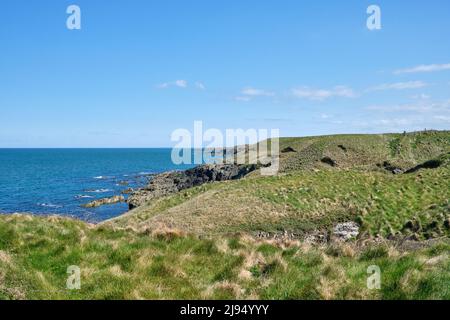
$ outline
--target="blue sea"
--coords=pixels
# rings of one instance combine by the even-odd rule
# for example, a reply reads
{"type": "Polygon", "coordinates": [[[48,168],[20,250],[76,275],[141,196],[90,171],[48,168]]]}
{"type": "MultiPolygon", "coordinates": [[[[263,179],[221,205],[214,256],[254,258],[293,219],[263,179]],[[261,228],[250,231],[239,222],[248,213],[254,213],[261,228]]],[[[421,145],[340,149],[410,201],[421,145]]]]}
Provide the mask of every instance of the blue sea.
{"type": "Polygon", "coordinates": [[[94,208],[83,208],[81,205],[97,199],[119,195],[126,189],[144,186],[153,175],[162,172],[172,170],[182,170],[191,167],[187,165],[174,165],[171,160],[171,149],[0,149],[0,213],[9,213],[20,212],[38,214],[58,214],[70,216],[91,222],[99,222],[125,213],[129,207],[124,203],[109,205],[94,208]]]}

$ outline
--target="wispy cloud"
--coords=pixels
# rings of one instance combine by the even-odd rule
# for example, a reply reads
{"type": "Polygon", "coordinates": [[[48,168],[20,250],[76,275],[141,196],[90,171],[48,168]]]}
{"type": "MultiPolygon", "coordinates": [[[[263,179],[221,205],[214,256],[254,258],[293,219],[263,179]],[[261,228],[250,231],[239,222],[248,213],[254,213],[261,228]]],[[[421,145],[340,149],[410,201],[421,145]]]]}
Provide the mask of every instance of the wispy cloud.
{"type": "Polygon", "coordinates": [[[247,102],[251,100],[256,97],[271,97],[275,96],[275,93],[273,92],[260,89],[256,89],[251,87],[247,87],[242,90],[239,96],[235,97],[236,102],[237,101],[242,101],[247,102]]]}
{"type": "Polygon", "coordinates": [[[245,96],[238,96],[234,98],[236,101],[243,102],[249,102],[251,99],[251,97],[245,96]]]}
{"type": "Polygon", "coordinates": [[[293,95],[299,98],[303,98],[311,100],[319,101],[323,101],[330,98],[334,97],[353,98],[357,96],[354,90],[346,86],[336,86],[331,89],[316,89],[308,87],[304,87],[292,89],[291,92],[293,95]]]}
{"type": "Polygon", "coordinates": [[[438,115],[439,116],[434,116],[434,119],[438,121],[449,123],[450,123],[450,116],[438,115]]]}
{"type": "Polygon", "coordinates": [[[197,89],[204,90],[206,89],[205,85],[201,82],[197,81],[196,83],[195,81],[195,86],[197,89]]]}
{"type": "Polygon", "coordinates": [[[260,89],[257,89],[249,87],[250,88],[246,88],[241,91],[241,94],[247,96],[274,96],[275,94],[276,93],[260,89]]]}
{"type": "Polygon", "coordinates": [[[188,86],[188,82],[185,80],[177,80],[170,82],[166,82],[158,85],[157,88],[161,89],[165,89],[171,87],[187,88],[188,86]]]}
{"type": "Polygon", "coordinates": [[[447,70],[450,70],[450,63],[446,64],[439,64],[421,65],[410,68],[396,70],[395,69],[394,74],[417,73],[432,72],[447,70]]]}
{"type": "Polygon", "coordinates": [[[367,89],[366,92],[378,91],[393,90],[400,90],[415,89],[422,88],[428,86],[428,84],[422,81],[410,81],[408,82],[400,82],[387,84],[383,84],[373,87],[367,89]]]}
{"type": "Polygon", "coordinates": [[[422,93],[421,94],[415,95],[411,97],[412,99],[419,100],[427,100],[431,98],[432,97],[426,94],[422,93]]]}
{"type": "Polygon", "coordinates": [[[439,112],[450,113],[450,100],[437,102],[430,102],[426,101],[420,101],[413,103],[408,104],[388,105],[373,105],[366,108],[366,110],[372,111],[389,112],[405,112],[409,111],[411,112],[426,113],[439,112]]]}

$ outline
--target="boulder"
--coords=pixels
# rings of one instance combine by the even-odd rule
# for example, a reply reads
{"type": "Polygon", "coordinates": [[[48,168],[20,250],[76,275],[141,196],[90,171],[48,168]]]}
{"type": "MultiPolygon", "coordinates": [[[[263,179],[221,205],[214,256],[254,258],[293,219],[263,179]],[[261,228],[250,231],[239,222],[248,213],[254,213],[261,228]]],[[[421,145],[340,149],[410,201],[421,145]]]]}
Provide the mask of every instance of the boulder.
{"type": "Polygon", "coordinates": [[[398,167],[395,166],[391,164],[387,161],[384,161],[382,165],[382,166],[385,170],[390,171],[393,175],[402,174],[404,172],[402,168],[398,167]]]}
{"type": "Polygon", "coordinates": [[[333,230],[333,238],[340,241],[347,241],[353,238],[356,238],[359,234],[359,226],[357,223],[353,222],[346,222],[344,223],[340,223],[335,226],[333,230]]]}
{"type": "Polygon", "coordinates": [[[118,195],[108,198],[106,198],[95,200],[86,204],[82,205],[82,207],[89,208],[98,207],[103,205],[119,203],[120,202],[125,202],[125,200],[124,196],[120,195],[118,195]]]}
{"type": "Polygon", "coordinates": [[[329,165],[333,167],[337,166],[337,162],[329,157],[325,157],[321,159],[321,162],[329,165]]]}
{"type": "Polygon", "coordinates": [[[282,153],[287,153],[296,152],[296,150],[289,146],[287,147],[282,149],[281,152],[282,153]]]}

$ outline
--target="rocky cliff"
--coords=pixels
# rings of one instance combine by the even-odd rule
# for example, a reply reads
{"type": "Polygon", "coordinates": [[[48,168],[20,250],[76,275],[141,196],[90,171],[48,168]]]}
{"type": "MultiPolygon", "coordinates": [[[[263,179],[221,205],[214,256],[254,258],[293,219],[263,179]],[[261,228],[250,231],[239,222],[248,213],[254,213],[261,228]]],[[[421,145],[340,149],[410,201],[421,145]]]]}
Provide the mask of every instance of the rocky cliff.
{"type": "Polygon", "coordinates": [[[155,175],[146,187],[135,191],[131,194],[127,201],[130,209],[136,208],[153,199],[175,193],[179,191],[204,184],[213,182],[239,179],[251,172],[257,169],[257,165],[218,164],[206,164],[184,171],[172,171],[155,175]]]}

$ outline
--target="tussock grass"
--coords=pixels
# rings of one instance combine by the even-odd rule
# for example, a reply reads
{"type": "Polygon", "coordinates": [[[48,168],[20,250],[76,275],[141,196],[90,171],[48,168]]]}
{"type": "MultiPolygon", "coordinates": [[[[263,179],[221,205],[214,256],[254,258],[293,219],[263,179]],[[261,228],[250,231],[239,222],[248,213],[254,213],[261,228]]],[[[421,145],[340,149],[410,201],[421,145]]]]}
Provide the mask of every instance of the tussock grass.
{"type": "Polygon", "coordinates": [[[335,244],[331,247],[310,247],[297,242],[286,243],[282,240],[262,241],[240,235],[207,239],[203,239],[190,235],[165,236],[120,230],[105,226],[92,226],[73,220],[12,215],[0,217],[0,231],[2,241],[0,245],[0,299],[256,299],[450,299],[450,262],[449,258],[450,242],[439,242],[431,247],[399,254],[390,254],[396,250],[389,244],[361,248],[354,243],[335,244]],[[66,290],[66,270],[69,265],[78,265],[81,269],[81,290],[66,290]],[[367,268],[371,265],[378,265],[382,272],[382,285],[380,290],[367,290],[367,268]],[[218,250],[224,244],[228,245],[227,250],[218,250]]]}

